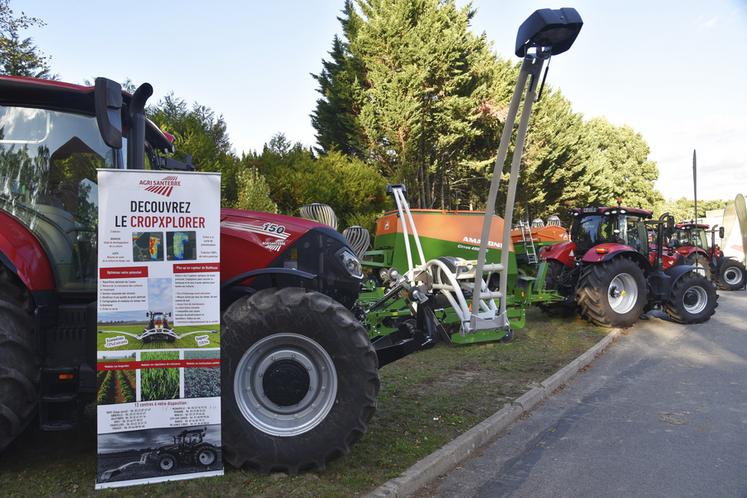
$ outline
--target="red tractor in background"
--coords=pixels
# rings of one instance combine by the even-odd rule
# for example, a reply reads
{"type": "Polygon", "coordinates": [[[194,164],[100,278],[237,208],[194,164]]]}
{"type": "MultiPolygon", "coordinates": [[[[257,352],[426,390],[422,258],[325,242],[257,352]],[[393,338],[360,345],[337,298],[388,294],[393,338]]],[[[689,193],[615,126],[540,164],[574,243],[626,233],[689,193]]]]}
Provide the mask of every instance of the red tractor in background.
{"type": "MultiPolygon", "coordinates": [[[[96,398],[97,168],[186,170],[194,169],[167,156],[174,140],[145,118],[144,106],[153,89],[145,83],[131,95],[114,82],[100,77],[91,88],[54,81],[0,76],[0,451],[4,450],[33,420],[49,431],[70,429],[78,422],[82,407],[96,398]]],[[[221,262],[223,419],[225,460],[234,465],[292,472],[324,466],[329,459],[348,452],[352,444],[362,436],[375,409],[379,386],[377,353],[369,342],[367,331],[351,311],[360,291],[363,270],[344,236],[317,222],[273,214],[224,209],[221,213],[221,262]]]]}
{"type": "Polygon", "coordinates": [[[706,224],[700,224],[692,222],[678,223],[670,235],[669,244],[670,249],[682,256],[687,264],[694,265],[700,272],[713,281],[722,290],[738,290],[744,288],[747,282],[747,272],[744,265],[735,259],[724,255],[716,241],[717,232],[722,240],[724,236],[724,228],[715,226],[711,228],[706,224]],[[708,241],[708,233],[710,233],[710,245],[708,241]]]}
{"type": "Polygon", "coordinates": [[[547,288],[556,290],[566,297],[566,301],[544,309],[550,312],[567,312],[578,309],[582,316],[597,325],[609,327],[627,327],[635,323],[643,313],[656,307],[662,308],[671,319],[680,323],[699,323],[707,320],[712,316],[717,305],[716,289],[709,280],[695,272],[690,265],[678,265],[678,256],[665,255],[663,242],[666,231],[673,229],[675,220],[666,214],[657,220],[651,220],[652,211],[618,206],[614,207],[590,207],[572,210],[571,241],[544,247],[540,252],[540,258],[548,262],[547,288]],[[649,235],[651,229],[655,239],[651,241],[649,235]]]}

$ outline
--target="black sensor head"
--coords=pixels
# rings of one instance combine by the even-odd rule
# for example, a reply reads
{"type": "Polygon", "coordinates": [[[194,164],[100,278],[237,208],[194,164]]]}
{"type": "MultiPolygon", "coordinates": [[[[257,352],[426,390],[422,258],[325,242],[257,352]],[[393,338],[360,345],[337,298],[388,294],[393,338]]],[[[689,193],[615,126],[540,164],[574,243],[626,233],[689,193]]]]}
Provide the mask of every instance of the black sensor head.
{"type": "Polygon", "coordinates": [[[519,57],[524,57],[531,47],[542,47],[549,48],[551,55],[556,55],[566,51],[572,46],[584,23],[577,11],[572,8],[562,8],[560,9],[541,9],[536,11],[527,18],[518,29],[515,54],[519,57]]]}

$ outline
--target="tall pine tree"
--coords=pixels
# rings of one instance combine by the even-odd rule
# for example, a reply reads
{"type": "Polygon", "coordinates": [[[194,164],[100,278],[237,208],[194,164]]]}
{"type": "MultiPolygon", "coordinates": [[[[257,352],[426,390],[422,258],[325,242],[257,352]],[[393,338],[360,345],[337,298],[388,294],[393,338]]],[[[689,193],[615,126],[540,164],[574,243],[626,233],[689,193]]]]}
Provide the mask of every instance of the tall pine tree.
{"type": "Polygon", "coordinates": [[[51,79],[55,79],[56,75],[51,74],[49,63],[49,57],[42,54],[31,38],[22,36],[20,32],[34,26],[42,27],[46,24],[39,18],[27,16],[22,12],[17,16],[10,7],[9,0],[0,0],[0,74],[51,79]]]}
{"type": "Polygon", "coordinates": [[[355,37],[357,27],[360,21],[351,0],[346,0],[342,17],[337,17],[342,26],[344,40],[335,34],[329,60],[322,60],[323,69],[318,75],[312,75],[319,85],[318,91],[321,95],[311,116],[312,123],[317,133],[318,152],[324,153],[334,150],[360,158],[365,155],[362,133],[358,120],[360,94],[365,80],[365,72],[362,66],[350,52],[348,40],[355,37]]]}

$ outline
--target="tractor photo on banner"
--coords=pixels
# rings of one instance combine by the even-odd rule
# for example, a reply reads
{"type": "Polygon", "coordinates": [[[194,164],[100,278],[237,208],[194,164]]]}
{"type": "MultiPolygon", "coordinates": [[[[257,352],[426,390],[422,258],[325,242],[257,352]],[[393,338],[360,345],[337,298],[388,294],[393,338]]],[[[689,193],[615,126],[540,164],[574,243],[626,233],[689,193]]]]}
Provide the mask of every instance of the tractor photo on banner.
{"type": "Polygon", "coordinates": [[[221,447],[220,328],[220,174],[206,173],[149,171],[141,170],[98,170],[98,286],[96,335],[97,353],[97,394],[98,459],[96,489],[223,474],[221,447]]]}

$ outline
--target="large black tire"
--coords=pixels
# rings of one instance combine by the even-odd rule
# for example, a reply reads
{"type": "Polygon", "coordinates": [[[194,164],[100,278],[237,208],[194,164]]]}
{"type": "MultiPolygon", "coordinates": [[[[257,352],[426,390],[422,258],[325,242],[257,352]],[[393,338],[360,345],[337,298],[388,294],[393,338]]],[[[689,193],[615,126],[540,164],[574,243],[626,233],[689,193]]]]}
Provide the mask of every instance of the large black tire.
{"type": "Polygon", "coordinates": [[[580,309],[582,317],[599,326],[624,328],[633,325],[640,317],[647,302],[647,287],[643,272],[636,262],[623,257],[618,257],[609,261],[587,265],[582,269],[576,293],[576,302],[580,309]],[[618,286],[622,283],[631,288],[624,291],[628,295],[629,302],[614,304],[619,302],[618,294],[622,289],[618,286]],[[613,285],[613,281],[619,283],[613,285]]]}
{"type": "Polygon", "coordinates": [[[714,313],[717,306],[718,295],[712,282],[701,275],[694,272],[688,272],[675,282],[671,290],[670,295],[664,304],[664,312],[675,322],[685,324],[701,323],[707,321],[714,313]]]}
{"type": "MultiPolygon", "coordinates": [[[[366,432],[368,423],[375,411],[379,384],[377,357],[364,328],[349,310],[328,296],[298,288],[263,290],[234,302],[223,315],[222,326],[223,440],[225,461],[236,467],[250,466],[264,472],[282,471],[292,473],[314,468],[323,469],[328,461],[349,452],[352,445],[366,432]],[[265,390],[266,381],[282,368],[273,369],[283,361],[282,367],[293,373],[293,360],[277,358],[274,354],[264,353],[255,360],[254,353],[269,343],[267,351],[298,348],[310,357],[321,354],[304,349],[323,348],[322,367],[325,355],[333,367],[337,386],[336,393],[328,394],[318,403],[329,407],[326,415],[318,415],[313,425],[297,434],[275,435],[256,420],[250,422],[249,417],[274,417],[272,410],[261,411],[255,407],[260,405],[249,397],[256,395],[258,400],[275,398],[279,406],[300,407],[303,402],[283,404],[282,397],[265,390]],[[259,367],[252,372],[252,364],[274,361],[263,373],[259,367]],[[241,387],[248,384],[257,388],[242,391],[241,387]],[[251,379],[263,378],[261,385],[251,379]]],[[[298,392],[312,393],[310,386],[291,376],[291,382],[273,384],[287,386],[290,394],[281,391],[281,395],[298,396],[298,392]]],[[[317,366],[320,376],[327,370],[317,366]]]]}
{"type": "Polygon", "coordinates": [[[40,372],[37,358],[34,352],[31,320],[26,313],[15,304],[0,299],[0,453],[23,431],[23,429],[33,420],[38,401],[38,389],[40,372]]]}
{"type": "Polygon", "coordinates": [[[700,254],[698,255],[692,254],[685,259],[686,264],[696,267],[696,272],[703,275],[709,280],[713,278],[712,271],[710,264],[709,258],[700,254]]]}
{"type": "Polygon", "coordinates": [[[717,282],[719,289],[731,291],[743,289],[747,282],[747,272],[744,265],[740,262],[732,259],[727,259],[725,258],[720,266],[717,282]]]}
{"type": "Polygon", "coordinates": [[[33,326],[28,312],[29,304],[29,296],[14,274],[0,264],[0,454],[15,439],[34,418],[38,401],[38,391],[40,372],[38,359],[34,349],[33,326]]]}

